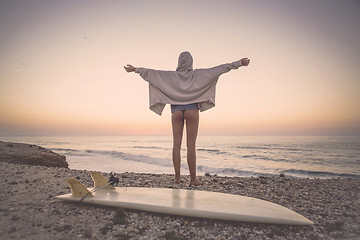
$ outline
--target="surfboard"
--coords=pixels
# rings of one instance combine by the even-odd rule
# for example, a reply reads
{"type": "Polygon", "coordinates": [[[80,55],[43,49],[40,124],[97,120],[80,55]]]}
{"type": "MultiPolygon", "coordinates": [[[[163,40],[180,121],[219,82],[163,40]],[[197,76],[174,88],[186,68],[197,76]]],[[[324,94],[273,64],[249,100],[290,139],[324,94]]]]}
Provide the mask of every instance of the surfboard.
{"type": "Polygon", "coordinates": [[[255,198],[238,195],[223,193],[195,190],[160,188],[126,187],[114,187],[108,184],[107,178],[96,172],[92,172],[91,176],[94,181],[94,188],[87,188],[80,182],[73,178],[66,179],[71,189],[71,193],[58,196],[56,198],[70,201],[125,208],[158,213],[191,217],[246,222],[274,224],[309,225],[315,224],[312,221],[297,213],[287,208],[271,202],[255,198]]]}

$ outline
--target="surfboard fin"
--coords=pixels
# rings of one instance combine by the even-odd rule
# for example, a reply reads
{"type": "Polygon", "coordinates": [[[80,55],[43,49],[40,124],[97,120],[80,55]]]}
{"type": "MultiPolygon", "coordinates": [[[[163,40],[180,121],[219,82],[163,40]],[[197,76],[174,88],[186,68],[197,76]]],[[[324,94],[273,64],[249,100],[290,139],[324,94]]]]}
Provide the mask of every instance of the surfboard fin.
{"type": "Polygon", "coordinates": [[[74,178],[69,178],[68,177],[67,182],[71,189],[72,195],[74,197],[92,197],[93,195],[81,182],[74,178]]]}
{"type": "Polygon", "coordinates": [[[101,187],[105,185],[107,185],[107,186],[103,188],[107,189],[115,189],[115,187],[109,184],[108,180],[102,175],[100,173],[96,172],[91,172],[91,176],[94,182],[94,189],[100,188],[101,187]]]}

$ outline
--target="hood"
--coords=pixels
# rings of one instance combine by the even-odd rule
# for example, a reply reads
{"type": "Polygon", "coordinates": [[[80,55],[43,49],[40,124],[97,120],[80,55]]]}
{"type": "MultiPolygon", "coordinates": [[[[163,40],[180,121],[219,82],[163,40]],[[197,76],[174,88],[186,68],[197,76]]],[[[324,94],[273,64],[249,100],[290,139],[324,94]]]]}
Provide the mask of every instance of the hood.
{"type": "Polygon", "coordinates": [[[178,67],[177,65],[176,71],[185,72],[193,70],[193,59],[190,53],[186,51],[184,52],[182,52],[179,56],[178,63],[178,67]]]}

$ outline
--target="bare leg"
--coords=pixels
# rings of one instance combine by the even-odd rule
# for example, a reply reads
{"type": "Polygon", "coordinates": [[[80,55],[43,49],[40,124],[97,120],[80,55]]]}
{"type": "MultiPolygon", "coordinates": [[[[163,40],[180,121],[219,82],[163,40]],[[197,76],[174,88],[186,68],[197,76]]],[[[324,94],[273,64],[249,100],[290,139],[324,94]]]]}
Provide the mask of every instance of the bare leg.
{"type": "Polygon", "coordinates": [[[172,121],[173,141],[173,145],[172,156],[175,173],[175,183],[180,183],[180,171],[181,157],[180,153],[182,140],[183,130],[184,125],[183,112],[181,111],[177,111],[172,114],[172,121]]]}
{"type": "Polygon", "coordinates": [[[190,185],[198,185],[203,184],[197,179],[196,172],[196,142],[198,130],[199,122],[199,111],[197,110],[186,110],[185,113],[186,126],[187,146],[187,159],[190,175],[190,185]]]}

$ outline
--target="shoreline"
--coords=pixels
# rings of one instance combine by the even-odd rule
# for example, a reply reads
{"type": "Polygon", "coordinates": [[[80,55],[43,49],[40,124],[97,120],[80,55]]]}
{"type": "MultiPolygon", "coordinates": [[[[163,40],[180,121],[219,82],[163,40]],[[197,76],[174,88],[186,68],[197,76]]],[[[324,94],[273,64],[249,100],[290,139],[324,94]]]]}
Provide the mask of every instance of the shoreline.
{"type": "MultiPolygon", "coordinates": [[[[224,177],[209,175],[199,176],[204,185],[196,187],[188,187],[188,176],[182,176],[183,182],[179,185],[173,185],[173,174],[123,173],[117,175],[121,178],[118,186],[179,188],[221,192],[242,195],[266,200],[284,206],[301,214],[313,221],[316,225],[310,226],[296,226],[257,224],[185,217],[159,214],[125,209],[120,209],[67,202],[53,198],[58,195],[71,192],[66,183],[67,177],[74,177],[78,179],[87,187],[93,187],[90,171],[54,167],[34,166],[4,162],[0,162],[0,173],[4,181],[0,188],[1,193],[0,202],[0,239],[138,239],[360,239],[360,179],[347,178],[325,179],[305,179],[282,177],[224,177]]],[[[109,173],[103,173],[106,177],[109,173]]]]}
{"type": "MultiPolygon", "coordinates": [[[[360,178],[360,165],[356,163],[360,153],[356,146],[360,145],[360,138],[353,139],[348,137],[332,138],[312,137],[308,136],[302,137],[288,137],[284,138],[272,137],[245,138],[240,136],[229,138],[225,136],[218,136],[214,138],[204,137],[197,147],[198,160],[197,171],[200,174],[210,173],[225,176],[257,177],[261,176],[270,177],[283,174],[287,177],[308,178],[360,178]]],[[[174,173],[171,157],[172,138],[168,137],[161,138],[152,136],[132,136],[128,138],[123,136],[102,136],[98,137],[92,136],[87,137],[79,136],[75,137],[67,136],[30,136],[28,137],[16,137],[4,139],[10,142],[25,142],[39,145],[66,156],[70,168],[108,172],[113,171],[117,172],[160,173],[170,174],[174,173]]],[[[186,163],[186,150],[184,145],[181,154],[183,160],[181,166],[183,174],[188,173],[188,167],[186,163]]]]}

